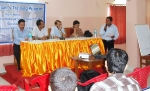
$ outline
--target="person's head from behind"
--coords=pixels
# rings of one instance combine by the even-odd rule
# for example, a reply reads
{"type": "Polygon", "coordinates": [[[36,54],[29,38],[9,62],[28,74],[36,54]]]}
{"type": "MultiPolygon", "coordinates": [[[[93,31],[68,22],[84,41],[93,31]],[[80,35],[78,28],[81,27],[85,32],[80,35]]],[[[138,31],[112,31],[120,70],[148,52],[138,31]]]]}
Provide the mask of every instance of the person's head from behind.
{"type": "Polygon", "coordinates": [[[128,54],[123,50],[115,48],[111,48],[113,49],[110,49],[106,57],[106,60],[105,65],[108,72],[109,73],[113,73],[111,74],[118,73],[123,73],[125,69],[128,62],[128,54]]]}
{"type": "Polygon", "coordinates": [[[37,24],[38,28],[42,28],[41,29],[45,27],[44,21],[40,19],[36,21],[36,26],[37,24]]]}
{"type": "Polygon", "coordinates": [[[20,30],[24,30],[25,24],[25,20],[24,19],[20,19],[18,22],[18,27],[19,25],[20,30]]]}
{"type": "Polygon", "coordinates": [[[112,24],[113,18],[111,16],[107,16],[109,17],[106,17],[106,25],[110,26],[112,24]]]}
{"type": "Polygon", "coordinates": [[[69,68],[63,67],[64,68],[59,68],[51,73],[50,80],[50,86],[49,91],[76,91],[75,88],[76,90],[77,82],[77,77],[75,73],[71,70],[69,68]]]}
{"type": "Polygon", "coordinates": [[[80,23],[79,21],[75,20],[73,23],[73,28],[78,29],[79,29],[80,23]]]}
{"type": "Polygon", "coordinates": [[[60,20],[56,20],[55,23],[54,23],[57,28],[60,29],[62,28],[62,22],[60,20]]]}

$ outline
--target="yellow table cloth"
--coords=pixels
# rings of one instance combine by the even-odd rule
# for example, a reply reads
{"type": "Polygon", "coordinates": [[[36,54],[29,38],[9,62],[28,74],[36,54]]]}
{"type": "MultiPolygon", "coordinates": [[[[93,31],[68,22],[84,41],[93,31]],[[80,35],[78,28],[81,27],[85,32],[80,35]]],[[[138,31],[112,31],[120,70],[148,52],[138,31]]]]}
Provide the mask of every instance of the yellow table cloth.
{"type": "Polygon", "coordinates": [[[21,42],[21,64],[23,76],[41,75],[47,73],[49,73],[53,71],[58,68],[63,67],[75,68],[74,67],[74,61],[69,58],[73,56],[79,56],[77,55],[81,52],[84,52],[91,53],[90,46],[92,44],[98,44],[101,50],[102,54],[105,54],[105,52],[102,40],[101,38],[87,38],[89,39],[85,39],[79,40],[81,39],[71,40],[67,40],[51,42],[44,42],[36,44],[37,43],[27,42],[21,42]]]}

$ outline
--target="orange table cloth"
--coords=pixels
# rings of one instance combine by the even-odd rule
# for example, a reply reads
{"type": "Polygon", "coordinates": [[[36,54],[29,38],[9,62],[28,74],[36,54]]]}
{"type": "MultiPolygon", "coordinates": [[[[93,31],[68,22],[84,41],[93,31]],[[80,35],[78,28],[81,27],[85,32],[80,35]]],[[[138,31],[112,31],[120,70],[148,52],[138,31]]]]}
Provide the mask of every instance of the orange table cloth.
{"type": "Polygon", "coordinates": [[[91,53],[90,47],[88,47],[92,44],[98,44],[101,50],[102,54],[105,54],[105,52],[102,40],[101,38],[91,38],[89,39],[85,39],[81,40],[75,39],[77,40],[66,40],[62,41],[48,42],[44,42],[37,44],[30,42],[21,42],[21,64],[23,75],[24,76],[41,75],[47,73],[49,73],[53,71],[58,68],[63,67],[75,68],[74,67],[74,61],[69,57],[75,56],[79,56],[77,55],[81,52],[84,52],[91,53]]]}

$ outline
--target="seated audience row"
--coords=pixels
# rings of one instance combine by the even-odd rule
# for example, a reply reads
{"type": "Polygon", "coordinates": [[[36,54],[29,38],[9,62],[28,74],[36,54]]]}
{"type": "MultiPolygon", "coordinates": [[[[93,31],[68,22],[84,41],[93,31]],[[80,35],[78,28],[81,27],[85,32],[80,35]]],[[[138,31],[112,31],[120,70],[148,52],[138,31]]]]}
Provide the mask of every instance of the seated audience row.
{"type": "MultiPolygon", "coordinates": [[[[134,79],[130,77],[123,75],[123,73],[127,65],[128,61],[128,54],[124,51],[120,49],[114,48],[116,49],[112,49],[108,52],[107,57],[105,62],[105,66],[109,75],[109,77],[104,80],[100,82],[96,82],[96,83],[92,85],[89,91],[141,91],[141,88],[138,82],[134,79]]],[[[77,78],[76,74],[71,70],[67,68],[60,68],[51,73],[50,80],[50,91],[77,91],[77,78]]],[[[78,90],[81,91],[79,88],[78,90]]]]}

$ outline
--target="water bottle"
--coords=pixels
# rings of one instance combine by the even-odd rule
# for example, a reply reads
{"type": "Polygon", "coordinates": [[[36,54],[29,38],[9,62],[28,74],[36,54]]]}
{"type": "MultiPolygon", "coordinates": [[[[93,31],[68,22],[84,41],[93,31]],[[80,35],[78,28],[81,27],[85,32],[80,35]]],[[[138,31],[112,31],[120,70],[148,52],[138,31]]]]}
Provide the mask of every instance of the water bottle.
{"type": "Polygon", "coordinates": [[[54,35],[52,33],[51,38],[52,39],[54,39],[54,35]]]}
{"type": "Polygon", "coordinates": [[[98,30],[94,29],[94,36],[96,39],[97,35],[97,31],[98,30]]]}
{"type": "Polygon", "coordinates": [[[29,42],[33,41],[32,40],[32,34],[30,32],[28,35],[29,42]]]}

